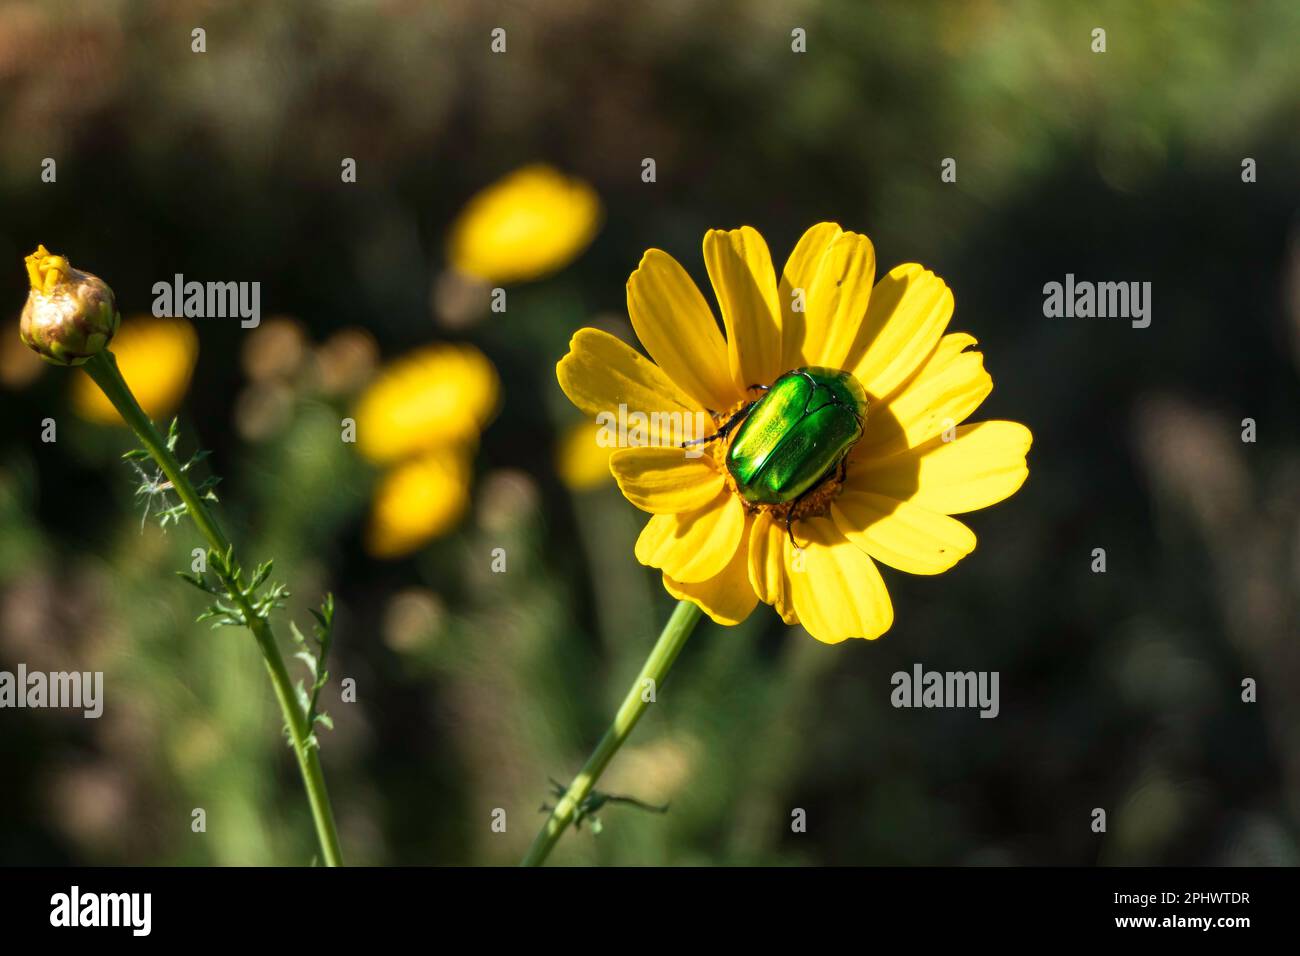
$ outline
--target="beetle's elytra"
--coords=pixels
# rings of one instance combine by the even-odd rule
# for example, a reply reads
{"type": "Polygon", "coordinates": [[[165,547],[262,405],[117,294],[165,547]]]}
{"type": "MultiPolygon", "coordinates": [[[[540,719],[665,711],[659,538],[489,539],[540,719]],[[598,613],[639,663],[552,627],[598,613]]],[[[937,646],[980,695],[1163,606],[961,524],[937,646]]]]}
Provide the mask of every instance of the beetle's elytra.
{"type": "MultiPolygon", "coordinates": [[[[822,482],[839,465],[862,434],[867,410],[866,393],[849,372],[823,367],[805,367],[782,374],[766,391],[763,397],[741,412],[743,418],[726,456],[726,465],[742,498],[754,505],[780,505],[793,502],[822,482]]],[[[734,419],[724,427],[724,432],[735,423],[734,419]]]]}

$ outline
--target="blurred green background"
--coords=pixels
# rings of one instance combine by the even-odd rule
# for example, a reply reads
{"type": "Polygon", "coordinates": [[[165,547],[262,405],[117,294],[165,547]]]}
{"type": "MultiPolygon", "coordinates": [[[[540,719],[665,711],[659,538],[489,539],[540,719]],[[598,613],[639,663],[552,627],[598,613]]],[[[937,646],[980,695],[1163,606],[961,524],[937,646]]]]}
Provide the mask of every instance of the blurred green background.
{"type": "Polygon", "coordinates": [[[996,390],[975,417],[1023,420],[1035,433],[1027,486],[1007,503],[970,517],[981,545],[950,573],[929,579],[884,570],[897,621],[883,640],[823,647],[764,607],[733,630],[704,622],[601,789],[672,804],[666,817],[609,807],[601,834],[567,833],[555,862],[633,864],[1295,864],[1300,833],[1300,396],[1299,9],[1293,2],[1195,3],[520,2],[48,3],[11,0],[0,5],[0,244],[0,669],[104,670],[107,704],[99,721],[56,710],[0,710],[0,864],[305,864],[314,855],[311,825],[255,647],[248,634],[191,623],[204,601],[174,577],[199,539],[192,529],[141,528],[122,430],[80,420],[69,398],[76,372],[29,366],[15,331],[27,287],[21,259],[40,241],[111,282],[125,316],[150,310],[152,283],[172,276],[261,281],[263,314],[286,316],[268,373],[236,321],[198,320],[198,364],[181,408],[182,446],[213,448],[225,522],[249,563],[271,555],[295,592],[278,632],[332,588],[340,604],[323,758],[349,863],[512,864],[540,826],[550,776],[568,781],[600,734],[673,604],[631,549],[644,518],[607,483],[576,491],[557,476],[555,445],[578,417],[556,386],[553,367],[576,328],[594,324],[629,336],[623,285],[646,247],[667,249],[701,282],[704,230],[750,224],[763,231],[779,264],[805,227],[826,218],[872,236],[881,268],[917,260],[944,277],[957,298],[953,326],[979,338],[996,390]],[[435,341],[473,342],[502,376],[502,409],[481,437],[468,511],[449,533],[404,560],[373,561],[361,547],[375,474],[337,434],[357,386],[330,386],[331,340],[362,328],[382,361],[435,341]],[[605,202],[605,224],[588,251],[554,278],[510,287],[506,314],[452,307],[441,294],[449,223],[477,189],[535,160],[585,178],[605,202]],[[1002,715],[890,708],[890,674],[919,662],[934,670],[999,670],[1002,715]],[[1153,321],[1043,318],[1041,286],[1070,272],[1082,279],[1153,282],[1153,321]],[[340,183],[340,158],[357,159],[357,183],[340,183]],[[507,53],[489,52],[492,28],[507,29],[507,53]],[[1259,703],[1240,701],[1244,677],[1259,681],[1259,703]],[[340,678],[356,679],[356,703],[338,700],[340,678]],[[1108,810],[1108,833],[1091,832],[1092,808],[1108,810]],[[957,159],[957,183],[940,182],[942,158],[957,159]],[[495,547],[507,548],[508,573],[490,573],[495,547]],[[57,158],[57,183],[41,182],[42,158],[57,158]],[[807,833],[791,833],[791,809],[807,810],[807,833]],[[207,30],[207,53],[191,53],[192,28],[207,30]],[[191,833],[192,808],[207,810],[207,832],[191,833]],[[656,158],[658,182],[641,181],[642,158],[656,158]],[[1091,52],[1093,27],[1107,30],[1107,53],[1091,52]],[[1242,158],[1257,161],[1258,182],[1242,183],[1242,158]],[[807,30],[807,53],[791,52],[793,28],[807,30]],[[1096,547],[1107,549],[1107,573],[1089,570],[1096,547]],[[44,418],[57,420],[57,443],[40,441],[44,418]],[[1257,421],[1258,441],[1240,440],[1245,417],[1257,421]]]}

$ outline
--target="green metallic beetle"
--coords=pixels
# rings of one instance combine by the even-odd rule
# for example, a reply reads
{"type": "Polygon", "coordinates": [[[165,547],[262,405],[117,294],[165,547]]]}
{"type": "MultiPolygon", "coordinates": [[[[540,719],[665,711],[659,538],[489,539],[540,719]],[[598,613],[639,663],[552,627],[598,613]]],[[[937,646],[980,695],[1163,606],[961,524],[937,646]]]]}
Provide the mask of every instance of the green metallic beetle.
{"type": "MultiPolygon", "coordinates": [[[[849,451],[862,435],[867,412],[867,396],[859,383],[849,372],[823,367],[804,367],[784,373],[771,386],[754,386],[766,392],[762,398],[741,408],[714,435],[686,444],[699,444],[723,438],[739,425],[726,457],[726,465],[743,500],[754,505],[792,505],[819,486],[837,467],[842,467],[849,451]]],[[[786,526],[789,533],[792,508],[786,512],[786,526]]]]}

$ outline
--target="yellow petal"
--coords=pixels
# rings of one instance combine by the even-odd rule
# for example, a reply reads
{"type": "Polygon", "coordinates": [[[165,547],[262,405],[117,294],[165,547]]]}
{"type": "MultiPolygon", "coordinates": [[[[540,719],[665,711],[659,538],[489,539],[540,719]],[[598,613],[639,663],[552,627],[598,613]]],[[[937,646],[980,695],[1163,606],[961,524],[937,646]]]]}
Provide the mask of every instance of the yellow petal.
{"type": "Polygon", "coordinates": [[[712,230],[706,233],[703,244],[706,267],[719,303],[727,336],[731,376],[737,390],[744,392],[752,385],[769,383],[783,372],[781,313],[774,270],[767,245],[760,234],[750,226],[730,231],[712,230]]]}
{"type": "Polygon", "coordinates": [[[835,239],[822,257],[808,293],[804,350],[806,364],[841,369],[850,369],[847,358],[864,325],[872,292],[876,266],[874,248],[866,236],[846,231],[835,239]]]}
{"type": "Polygon", "coordinates": [[[781,364],[784,371],[810,364],[805,357],[804,349],[805,345],[808,295],[822,259],[831,245],[843,232],[837,223],[822,222],[807,229],[792,251],[781,274],[779,285],[779,298],[782,310],[783,360],[781,364]],[[801,306],[795,310],[796,297],[801,306]]]}
{"type": "Polygon", "coordinates": [[[889,401],[868,410],[864,436],[853,449],[853,461],[891,455],[920,445],[949,428],[954,428],[974,411],[992,390],[992,379],[982,366],[983,353],[959,351],[975,341],[968,335],[958,333],[944,337],[920,371],[889,401]]]}
{"type": "Polygon", "coordinates": [[[953,518],[925,509],[911,502],[863,492],[845,491],[833,502],[831,513],[837,528],[854,544],[876,559],[899,570],[914,574],[932,575],[946,571],[976,547],[976,537],[965,525],[953,518]]]}
{"type": "Polygon", "coordinates": [[[432,345],[413,351],[388,364],[359,398],[355,413],[358,451],[372,462],[385,464],[448,444],[476,442],[481,428],[495,415],[499,398],[499,380],[494,366],[482,352],[470,345],[432,345]]]}
{"type": "Polygon", "coordinates": [[[749,539],[748,572],[750,585],[760,600],[774,608],[786,624],[798,624],[798,618],[792,605],[790,575],[788,569],[790,543],[785,528],[766,513],[760,513],[754,520],[749,539]]]}
{"type": "Polygon", "coordinates": [[[909,378],[899,385],[890,399],[904,392],[924,374],[933,374],[936,369],[942,368],[971,346],[979,344],[974,336],[964,332],[954,332],[942,336],[931,352],[909,378]]]}
{"type": "Polygon", "coordinates": [[[601,202],[593,187],[578,178],[571,178],[546,165],[534,164],[517,170],[473,196],[451,228],[449,238],[449,258],[453,269],[486,282],[507,283],[534,279],[556,271],[575,259],[592,242],[603,216],[601,202]]]}
{"type": "Polygon", "coordinates": [[[801,623],[812,636],[826,643],[837,643],[852,637],[874,639],[887,631],[893,622],[892,604],[878,570],[870,557],[844,537],[829,517],[818,517],[798,522],[795,530],[800,549],[792,551],[789,569],[794,607],[801,623]]]}
{"type": "MultiPolygon", "coordinates": [[[[680,582],[665,573],[663,579],[665,589],[677,599],[691,601],[701,608],[714,622],[727,626],[738,624],[750,615],[759,600],[750,584],[747,571],[749,549],[743,532],[741,539],[731,559],[719,573],[706,580],[693,583],[680,582]]],[[[752,524],[752,519],[746,515],[746,525],[752,524]]]]}
{"type": "Polygon", "coordinates": [[[953,441],[944,442],[941,436],[912,451],[878,460],[866,460],[849,472],[853,487],[912,501],[915,505],[944,514],[958,514],[990,506],[1008,497],[1020,488],[1028,474],[1025,458],[1032,442],[1031,431],[1020,423],[1005,421],[989,421],[957,427],[953,441]]]}
{"type": "Polygon", "coordinates": [[[470,469],[468,457],[462,453],[445,450],[424,455],[403,464],[384,475],[376,488],[370,517],[365,536],[366,551],[374,557],[388,559],[400,557],[415,551],[434,538],[449,530],[463,512],[468,502],[470,469]]]}
{"type": "MultiPolygon", "coordinates": [[[[188,390],[198,353],[198,338],[194,327],[184,319],[141,316],[122,323],[112,343],[118,366],[140,405],[150,418],[157,420],[176,408],[188,390]]],[[[76,375],[73,384],[72,402],[75,412],[84,419],[102,424],[125,425],[115,408],[87,375],[76,375]]]]}
{"type": "Polygon", "coordinates": [[[609,469],[627,500],[640,509],[655,514],[678,514],[702,508],[718,496],[724,485],[724,477],[704,458],[687,458],[684,449],[661,447],[639,447],[616,450],[609,459],[609,469]]]}
{"type": "Polygon", "coordinates": [[[954,303],[952,293],[941,279],[914,262],[895,267],[876,286],[872,293],[865,320],[841,367],[851,370],[870,396],[884,399],[917,370],[933,351],[953,313],[954,303]]]}
{"type": "Polygon", "coordinates": [[[631,428],[644,421],[644,435],[623,435],[634,444],[680,445],[684,434],[707,434],[707,415],[703,426],[696,428],[700,405],[681,390],[657,366],[613,335],[596,329],[583,328],[572,337],[569,353],[557,363],[557,377],[562,390],[577,407],[610,428],[617,429],[621,420],[631,428]]]}
{"type": "Polygon", "coordinates": [[[695,511],[682,514],[659,514],[652,516],[639,537],[635,547],[635,555],[642,564],[661,569],[676,581],[689,583],[702,582],[718,574],[733,558],[746,526],[746,514],[739,500],[728,491],[723,491],[709,504],[695,511]]]}
{"type": "MultiPolygon", "coordinates": [[[[969,347],[978,344],[977,339],[971,334],[964,332],[955,332],[944,335],[940,338],[933,351],[923,364],[918,368],[917,373],[931,371],[951,361],[969,347]]],[[[904,383],[904,388],[909,385],[910,381],[904,383]]]]}
{"type": "Polygon", "coordinates": [[[627,283],[627,307],[636,334],[650,356],[669,378],[706,408],[717,410],[725,409],[744,396],[734,385],[729,371],[726,344],[706,300],[688,274],[674,258],[658,249],[648,250],[627,283]]]}

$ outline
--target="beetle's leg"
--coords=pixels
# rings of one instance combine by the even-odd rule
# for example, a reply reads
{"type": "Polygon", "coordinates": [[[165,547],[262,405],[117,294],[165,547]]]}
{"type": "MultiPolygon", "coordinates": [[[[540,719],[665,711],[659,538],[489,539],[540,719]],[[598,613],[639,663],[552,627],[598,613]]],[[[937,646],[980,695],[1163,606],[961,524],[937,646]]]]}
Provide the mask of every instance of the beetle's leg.
{"type": "Polygon", "coordinates": [[[789,509],[786,513],[785,518],[785,524],[787,535],[792,546],[797,550],[803,550],[793,535],[792,527],[793,515],[797,505],[808,493],[808,490],[793,499],[789,504],[789,509]]]}
{"type": "Polygon", "coordinates": [[[786,515],[785,524],[788,538],[792,546],[798,551],[804,550],[798,543],[793,534],[792,527],[792,521],[793,507],[786,515]]]}
{"type": "Polygon", "coordinates": [[[798,550],[803,550],[794,537],[792,530],[792,516],[798,504],[807,496],[819,488],[822,483],[823,479],[800,494],[789,503],[789,509],[786,513],[785,520],[785,524],[788,537],[792,545],[798,550]]]}
{"type": "Polygon", "coordinates": [[[748,403],[740,409],[725,422],[721,428],[712,435],[683,442],[681,447],[687,447],[704,444],[726,436],[749,411],[755,403],[748,403]]]}

